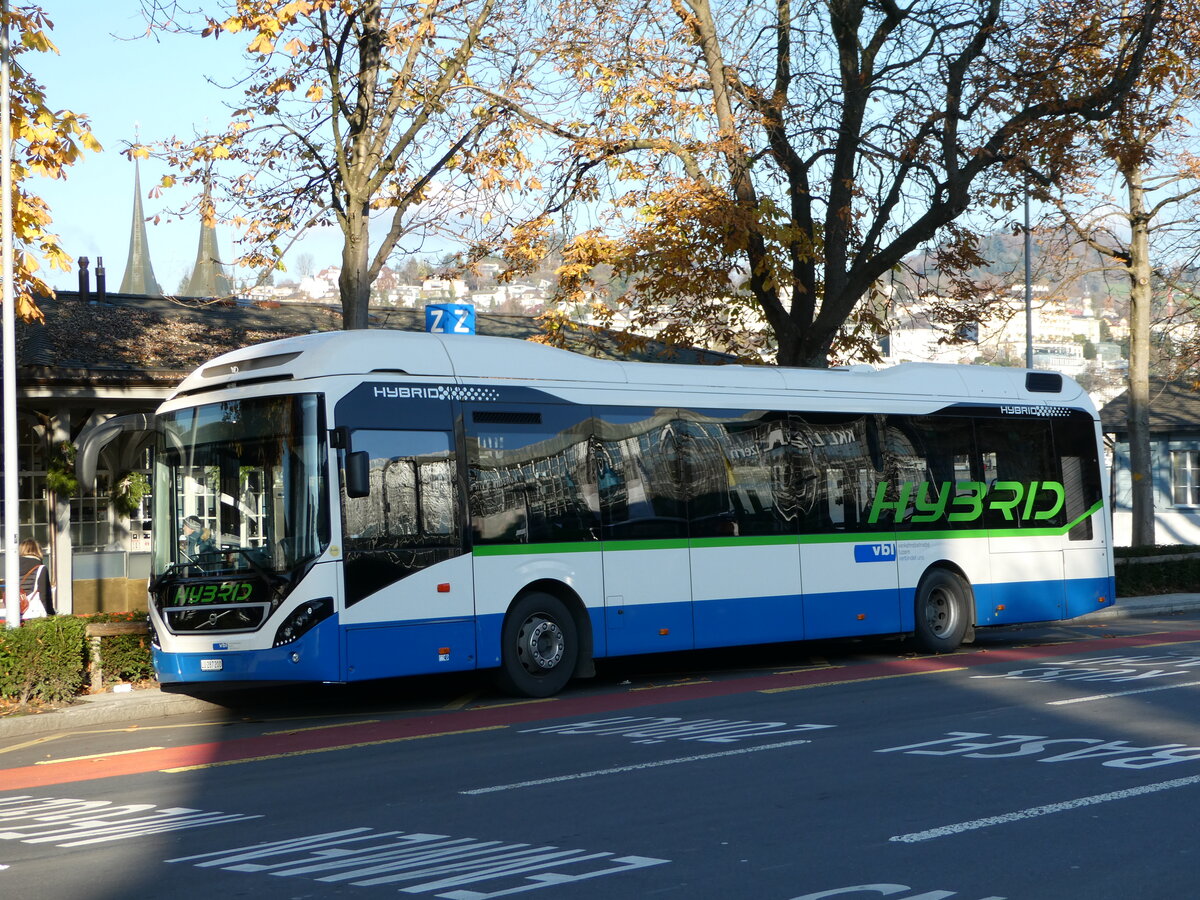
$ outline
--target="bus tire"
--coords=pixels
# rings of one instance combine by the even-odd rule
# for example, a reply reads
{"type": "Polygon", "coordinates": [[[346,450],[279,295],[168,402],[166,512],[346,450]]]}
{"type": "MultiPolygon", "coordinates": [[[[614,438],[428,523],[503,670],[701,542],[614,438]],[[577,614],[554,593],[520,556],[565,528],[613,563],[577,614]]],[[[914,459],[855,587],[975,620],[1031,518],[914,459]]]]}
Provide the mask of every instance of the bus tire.
{"type": "Polygon", "coordinates": [[[509,693],[528,697],[547,697],[558,693],[572,677],[578,660],[579,642],[576,624],[565,604],[551,593],[533,592],[520,597],[508,612],[502,630],[501,667],[499,673],[500,686],[509,693]]]}
{"type": "Polygon", "coordinates": [[[918,646],[925,651],[935,653],[952,652],[961,645],[971,625],[969,609],[969,592],[965,583],[958,575],[944,568],[930,570],[922,579],[917,589],[915,601],[915,636],[918,646]]]}

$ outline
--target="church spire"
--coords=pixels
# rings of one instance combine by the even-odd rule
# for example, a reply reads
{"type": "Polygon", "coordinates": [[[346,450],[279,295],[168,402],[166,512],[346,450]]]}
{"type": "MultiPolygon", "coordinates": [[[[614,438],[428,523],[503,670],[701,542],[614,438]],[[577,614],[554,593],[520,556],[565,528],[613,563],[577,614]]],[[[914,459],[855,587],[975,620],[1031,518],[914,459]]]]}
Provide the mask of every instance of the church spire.
{"type": "Polygon", "coordinates": [[[135,158],[134,203],[129,248],[125,272],[119,289],[120,293],[155,297],[161,296],[162,292],[154,274],[148,248],[148,242],[145,217],[143,210],[140,182],[140,168],[135,158]]]}
{"type": "Polygon", "coordinates": [[[196,260],[191,274],[182,296],[212,298],[229,296],[232,292],[232,285],[221,263],[215,226],[212,222],[211,184],[206,177],[204,196],[201,206],[202,220],[200,236],[196,260]]]}

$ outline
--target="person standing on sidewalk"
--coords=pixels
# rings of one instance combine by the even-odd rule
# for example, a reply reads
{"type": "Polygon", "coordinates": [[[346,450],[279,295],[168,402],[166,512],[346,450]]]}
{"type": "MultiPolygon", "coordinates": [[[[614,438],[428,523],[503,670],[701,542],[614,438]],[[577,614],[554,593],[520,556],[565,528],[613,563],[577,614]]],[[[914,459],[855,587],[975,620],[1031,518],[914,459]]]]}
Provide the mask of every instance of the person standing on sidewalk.
{"type": "Polygon", "coordinates": [[[40,546],[34,539],[21,540],[19,547],[20,559],[20,579],[21,589],[29,598],[29,607],[21,616],[25,619],[55,615],[48,569],[44,562],[40,546]]]}

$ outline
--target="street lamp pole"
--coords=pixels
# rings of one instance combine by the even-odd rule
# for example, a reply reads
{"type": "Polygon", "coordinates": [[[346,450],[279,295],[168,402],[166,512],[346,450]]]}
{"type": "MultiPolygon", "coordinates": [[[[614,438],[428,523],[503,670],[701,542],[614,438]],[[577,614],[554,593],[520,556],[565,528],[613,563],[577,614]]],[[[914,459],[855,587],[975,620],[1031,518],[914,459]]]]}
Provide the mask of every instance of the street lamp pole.
{"type": "Polygon", "coordinates": [[[11,627],[20,623],[19,558],[19,521],[16,396],[15,297],[13,278],[12,176],[10,71],[11,67],[9,33],[9,0],[0,0],[0,140],[0,219],[2,267],[0,273],[3,283],[3,351],[3,504],[4,574],[6,623],[11,627]]]}
{"type": "Polygon", "coordinates": [[[1028,185],[1026,182],[1024,200],[1024,288],[1026,339],[1026,368],[1033,368],[1032,301],[1032,270],[1031,245],[1030,198],[1028,185]]]}

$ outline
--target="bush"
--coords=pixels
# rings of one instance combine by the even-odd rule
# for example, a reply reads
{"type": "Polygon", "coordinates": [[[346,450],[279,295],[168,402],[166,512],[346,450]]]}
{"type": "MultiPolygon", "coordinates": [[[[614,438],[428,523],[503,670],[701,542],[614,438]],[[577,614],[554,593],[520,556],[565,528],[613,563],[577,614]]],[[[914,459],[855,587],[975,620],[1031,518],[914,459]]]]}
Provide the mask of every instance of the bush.
{"type": "MultiPolygon", "coordinates": [[[[149,634],[131,634],[101,637],[101,657],[105,683],[111,683],[120,681],[139,682],[153,679],[153,672],[149,634]]],[[[144,621],[146,613],[100,613],[83,618],[84,624],[111,622],[144,621]]]]}
{"type": "Polygon", "coordinates": [[[29,620],[20,627],[0,631],[0,696],[17,700],[23,705],[30,701],[59,702],[69,700],[80,692],[86,667],[85,622],[69,615],[29,620]]]}
{"type": "Polygon", "coordinates": [[[1116,566],[1116,592],[1118,597],[1142,596],[1175,593],[1190,593],[1200,591],[1200,555],[1190,554],[1190,558],[1147,561],[1143,563],[1128,563],[1116,566]]]}
{"type": "Polygon", "coordinates": [[[1200,553],[1200,546],[1188,545],[1155,545],[1139,547],[1123,546],[1114,547],[1113,551],[1115,559],[1164,556],[1171,556],[1200,553]]]}

